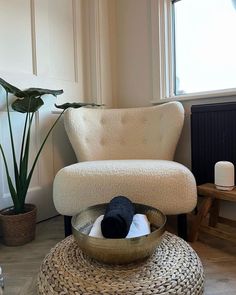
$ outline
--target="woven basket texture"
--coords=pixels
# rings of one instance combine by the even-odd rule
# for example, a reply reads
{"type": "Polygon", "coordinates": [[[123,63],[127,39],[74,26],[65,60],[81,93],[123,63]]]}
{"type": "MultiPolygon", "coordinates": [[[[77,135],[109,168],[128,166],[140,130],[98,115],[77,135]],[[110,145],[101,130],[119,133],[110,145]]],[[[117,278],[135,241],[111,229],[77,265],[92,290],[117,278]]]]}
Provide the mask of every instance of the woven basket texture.
{"type": "Polygon", "coordinates": [[[31,204],[26,204],[25,206],[26,212],[16,215],[7,215],[6,213],[9,208],[3,209],[5,210],[0,211],[0,218],[1,228],[3,235],[3,241],[5,245],[10,246],[18,246],[23,245],[35,239],[36,222],[37,210],[35,205],[31,204]]]}
{"type": "Polygon", "coordinates": [[[127,295],[170,294],[175,294],[198,295],[203,294],[204,286],[204,273],[201,261],[194,250],[183,240],[172,234],[166,232],[161,243],[157,248],[152,256],[147,259],[140,262],[126,265],[108,265],[102,264],[86,256],[78,247],[72,236],[68,237],[56,245],[45,258],[42,264],[38,278],[38,295],[50,294],[91,295],[96,295],[100,294],[107,295],[113,295],[118,294],[127,295]]]}

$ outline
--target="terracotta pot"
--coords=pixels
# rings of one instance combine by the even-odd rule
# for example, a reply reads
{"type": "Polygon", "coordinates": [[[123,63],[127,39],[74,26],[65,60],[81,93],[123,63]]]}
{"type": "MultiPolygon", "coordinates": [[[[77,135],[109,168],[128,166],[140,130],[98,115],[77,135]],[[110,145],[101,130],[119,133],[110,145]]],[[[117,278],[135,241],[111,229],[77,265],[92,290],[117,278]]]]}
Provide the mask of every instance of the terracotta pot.
{"type": "Polygon", "coordinates": [[[3,235],[3,241],[5,245],[10,246],[19,246],[27,243],[35,239],[36,220],[37,210],[35,205],[31,204],[25,204],[25,213],[19,214],[13,214],[13,207],[9,207],[4,209],[0,211],[0,223],[3,235]]]}

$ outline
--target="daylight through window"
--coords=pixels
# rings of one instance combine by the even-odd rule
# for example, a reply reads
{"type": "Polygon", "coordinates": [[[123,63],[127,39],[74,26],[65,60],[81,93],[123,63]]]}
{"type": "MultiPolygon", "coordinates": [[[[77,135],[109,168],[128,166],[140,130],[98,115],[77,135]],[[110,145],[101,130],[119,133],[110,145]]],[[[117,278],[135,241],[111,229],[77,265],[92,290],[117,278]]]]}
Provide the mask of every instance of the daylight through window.
{"type": "Polygon", "coordinates": [[[226,89],[232,88],[236,88],[236,0],[181,0],[173,2],[174,45],[175,49],[174,58],[174,79],[175,85],[174,89],[175,95],[187,94],[226,89]]]}

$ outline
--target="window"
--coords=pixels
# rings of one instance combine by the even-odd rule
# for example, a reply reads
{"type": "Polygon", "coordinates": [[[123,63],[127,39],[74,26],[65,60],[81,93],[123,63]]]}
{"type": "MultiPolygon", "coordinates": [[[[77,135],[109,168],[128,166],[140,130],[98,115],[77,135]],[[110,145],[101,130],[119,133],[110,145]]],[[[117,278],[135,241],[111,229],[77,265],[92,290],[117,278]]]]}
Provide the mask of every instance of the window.
{"type": "Polygon", "coordinates": [[[164,98],[181,98],[215,97],[236,94],[236,35],[235,31],[236,25],[236,0],[151,0],[151,11],[153,50],[153,97],[154,101],[164,98]],[[161,79],[154,81],[157,77],[161,79]]]}
{"type": "Polygon", "coordinates": [[[175,64],[174,71],[175,87],[174,91],[176,95],[232,88],[236,88],[236,36],[235,32],[236,24],[236,1],[232,0],[182,0],[173,3],[174,17],[174,41],[175,49],[174,60],[175,64]]]}

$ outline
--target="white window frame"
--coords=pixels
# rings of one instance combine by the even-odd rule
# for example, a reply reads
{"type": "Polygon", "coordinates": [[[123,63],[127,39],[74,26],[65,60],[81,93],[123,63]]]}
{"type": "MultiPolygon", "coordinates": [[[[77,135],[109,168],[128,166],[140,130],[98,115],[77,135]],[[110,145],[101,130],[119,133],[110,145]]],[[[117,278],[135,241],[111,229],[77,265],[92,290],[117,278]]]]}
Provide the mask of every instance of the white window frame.
{"type": "Polygon", "coordinates": [[[150,5],[151,24],[152,56],[152,75],[153,79],[152,83],[153,93],[151,103],[158,103],[175,100],[183,101],[207,98],[214,98],[230,96],[236,96],[236,88],[223,89],[219,90],[209,91],[190,93],[182,95],[175,95],[175,88],[174,59],[174,42],[173,21],[172,0],[151,0],[150,5]]]}

